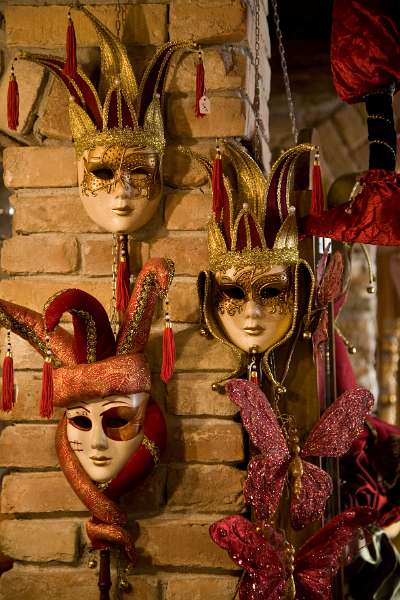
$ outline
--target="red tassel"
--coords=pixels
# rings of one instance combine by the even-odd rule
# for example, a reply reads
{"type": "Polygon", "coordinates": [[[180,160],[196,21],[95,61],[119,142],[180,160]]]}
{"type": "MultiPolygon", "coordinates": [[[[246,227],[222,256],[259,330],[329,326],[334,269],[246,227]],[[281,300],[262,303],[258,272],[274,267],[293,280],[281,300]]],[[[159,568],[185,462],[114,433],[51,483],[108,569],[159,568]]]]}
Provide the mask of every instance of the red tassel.
{"type": "Polygon", "coordinates": [[[199,52],[199,60],[196,69],[196,97],[195,114],[197,118],[201,118],[206,115],[200,112],[200,99],[204,96],[205,92],[205,73],[203,61],[201,52],[199,52]]]}
{"type": "Polygon", "coordinates": [[[66,53],[65,64],[63,70],[63,74],[72,77],[76,74],[77,70],[76,42],[76,38],[74,26],[70,13],[68,15],[68,24],[66,40],[66,53]]]}
{"type": "Polygon", "coordinates": [[[321,215],[324,210],[324,195],[322,181],[321,170],[319,162],[319,157],[316,155],[313,167],[312,178],[312,197],[310,214],[317,216],[321,215]]]}
{"type": "Polygon", "coordinates": [[[8,87],[7,104],[7,108],[8,128],[15,131],[17,130],[19,123],[19,95],[18,84],[14,72],[14,68],[12,65],[10,78],[8,87]]]}
{"type": "Polygon", "coordinates": [[[224,205],[224,200],[226,193],[223,177],[223,173],[221,156],[218,149],[217,154],[213,164],[212,181],[213,209],[215,215],[218,223],[220,221],[221,215],[222,210],[224,205]]]}
{"type": "Polygon", "coordinates": [[[126,309],[129,303],[130,295],[130,277],[128,265],[126,260],[121,260],[119,263],[117,273],[116,298],[116,307],[119,312],[125,312],[126,309]]]}
{"type": "Polygon", "coordinates": [[[163,354],[162,365],[160,374],[161,378],[164,383],[168,383],[172,376],[174,370],[175,362],[175,344],[174,337],[170,321],[168,320],[164,329],[163,338],[163,354]]]}
{"type": "Polygon", "coordinates": [[[53,370],[51,358],[46,358],[43,366],[42,375],[42,390],[40,406],[40,416],[46,418],[51,418],[53,414],[54,402],[53,370]]]}
{"type": "Polygon", "coordinates": [[[14,394],[14,379],[13,358],[8,352],[3,361],[2,374],[2,410],[5,412],[10,412],[12,409],[15,401],[14,394]]]}

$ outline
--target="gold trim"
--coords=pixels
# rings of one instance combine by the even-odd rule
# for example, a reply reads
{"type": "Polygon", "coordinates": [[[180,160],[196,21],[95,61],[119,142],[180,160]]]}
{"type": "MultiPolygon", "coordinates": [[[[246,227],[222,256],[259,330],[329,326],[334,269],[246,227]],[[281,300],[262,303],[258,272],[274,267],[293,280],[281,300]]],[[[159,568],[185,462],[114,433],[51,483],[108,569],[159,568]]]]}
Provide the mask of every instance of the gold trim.
{"type": "Polygon", "coordinates": [[[159,464],[160,460],[160,451],[156,444],[145,435],[144,436],[142,442],[142,444],[150,453],[153,459],[154,463],[155,466],[159,464]]]}

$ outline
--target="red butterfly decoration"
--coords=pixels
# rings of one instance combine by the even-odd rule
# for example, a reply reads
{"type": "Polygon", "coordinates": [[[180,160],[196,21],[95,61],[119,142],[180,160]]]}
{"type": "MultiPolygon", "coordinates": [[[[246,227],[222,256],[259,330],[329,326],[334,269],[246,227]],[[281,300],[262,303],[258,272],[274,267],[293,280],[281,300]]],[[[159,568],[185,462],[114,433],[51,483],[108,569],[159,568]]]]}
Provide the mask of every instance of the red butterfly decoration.
{"type": "Polygon", "coordinates": [[[368,508],[358,508],[345,511],[334,517],[331,521],[305,542],[293,558],[293,552],[289,557],[282,536],[270,527],[272,535],[268,541],[258,530],[255,525],[240,515],[230,516],[214,523],[210,528],[210,535],[213,541],[227,552],[233,561],[245,570],[239,586],[239,600],[277,600],[288,597],[300,600],[332,600],[331,586],[333,577],[338,570],[347,545],[352,543],[357,539],[358,529],[369,525],[375,520],[375,511],[368,508]],[[293,594],[287,595],[290,590],[293,594]]]}
{"type": "Polygon", "coordinates": [[[244,494],[246,501],[254,507],[257,517],[268,521],[277,509],[285,480],[289,474],[292,487],[290,512],[293,528],[298,529],[320,518],[324,511],[326,502],[332,492],[332,481],[329,475],[320,468],[304,459],[308,457],[339,457],[348,451],[353,441],[362,431],[365,418],[373,404],[373,396],[367,389],[357,387],[342,394],[324,413],[320,420],[311,432],[302,448],[298,444],[298,439],[294,438],[290,451],[276,416],[267,399],[259,387],[247,381],[235,379],[228,382],[226,388],[231,400],[240,408],[243,424],[249,434],[252,441],[261,453],[252,458],[248,466],[247,478],[244,485],[244,494]]]}

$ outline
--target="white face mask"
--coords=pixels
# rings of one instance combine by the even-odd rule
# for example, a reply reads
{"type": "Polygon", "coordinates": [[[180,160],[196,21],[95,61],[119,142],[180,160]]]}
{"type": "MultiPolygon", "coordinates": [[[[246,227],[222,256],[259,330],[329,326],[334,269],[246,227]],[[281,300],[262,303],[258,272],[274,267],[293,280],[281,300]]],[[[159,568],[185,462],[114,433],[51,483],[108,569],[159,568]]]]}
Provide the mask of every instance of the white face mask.
{"type": "Polygon", "coordinates": [[[99,483],[107,482],[115,478],[123,468],[129,459],[139,448],[143,439],[143,423],[149,394],[144,392],[130,395],[116,395],[95,399],[89,401],[83,400],[67,410],[67,434],[71,447],[85,471],[92,480],[99,483]]]}
{"type": "Polygon", "coordinates": [[[237,271],[233,268],[216,274],[217,292],[215,301],[216,305],[216,317],[226,338],[241,350],[249,352],[253,349],[260,353],[264,353],[284,337],[291,327],[293,315],[293,302],[290,270],[278,265],[267,269],[251,267],[247,267],[237,271]]]}
{"type": "Polygon", "coordinates": [[[136,149],[132,148],[106,147],[98,147],[86,152],[78,161],[78,178],[81,201],[88,215],[94,222],[107,231],[115,233],[127,233],[136,231],[145,225],[153,216],[159,205],[162,193],[161,172],[161,159],[159,155],[149,148],[136,149]]]}

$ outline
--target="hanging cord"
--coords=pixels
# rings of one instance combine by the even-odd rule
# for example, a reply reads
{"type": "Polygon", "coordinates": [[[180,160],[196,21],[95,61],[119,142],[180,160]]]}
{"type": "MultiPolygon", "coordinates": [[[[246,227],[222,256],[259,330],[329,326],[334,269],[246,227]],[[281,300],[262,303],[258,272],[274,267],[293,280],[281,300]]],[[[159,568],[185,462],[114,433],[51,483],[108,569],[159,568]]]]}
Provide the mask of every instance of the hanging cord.
{"type": "Polygon", "coordinates": [[[254,58],[255,78],[254,101],[253,106],[255,121],[254,150],[254,157],[259,166],[262,162],[262,158],[261,135],[264,130],[260,115],[260,67],[259,69],[260,61],[260,0],[255,0],[255,54],[254,58]]]}
{"type": "Polygon", "coordinates": [[[285,52],[280,24],[277,2],[277,0],[270,0],[273,8],[273,13],[277,38],[284,83],[286,94],[289,111],[289,117],[291,121],[293,135],[295,143],[297,143],[298,135],[298,130],[296,122],[295,109],[294,103],[291,91],[285,52]]]}
{"type": "Polygon", "coordinates": [[[122,34],[121,27],[123,22],[125,21],[127,8],[126,7],[121,5],[120,0],[117,0],[116,9],[116,23],[115,21],[116,29],[116,33],[117,37],[121,40],[122,38],[122,34]]]}

